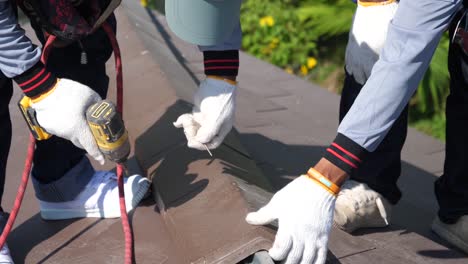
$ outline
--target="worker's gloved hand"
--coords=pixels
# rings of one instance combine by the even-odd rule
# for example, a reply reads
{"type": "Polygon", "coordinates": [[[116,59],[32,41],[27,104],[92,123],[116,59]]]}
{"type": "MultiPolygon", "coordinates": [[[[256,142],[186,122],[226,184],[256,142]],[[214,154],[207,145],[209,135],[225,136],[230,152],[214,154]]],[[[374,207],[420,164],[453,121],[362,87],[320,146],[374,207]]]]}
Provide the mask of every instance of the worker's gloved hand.
{"type": "Polygon", "coordinates": [[[96,160],[103,164],[105,159],[99,150],[91,131],[88,126],[86,119],[86,111],[89,106],[101,100],[100,96],[96,92],[84,85],[68,79],[59,79],[54,88],[49,92],[39,97],[32,100],[32,107],[35,109],[39,125],[49,133],[54,135],[71,141],[76,146],[85,150],[96,160]]]}
{"type": "Polygon", "coordinates": [[[200,84],[199,88],[194,97],[194,105],[192,113],[182,114],[173,125],[178,128],[183,128],[188,142],[188,147],[194,148],[200,150],[205,150],[204,144],[210,149],[217,148],[222,142],[233,126],[236,100],[236,85],[231,84],[226,81],[214,79],[208,77],[200,84]]]}
{"type": "Polygon", "coordinates": [[[247,214],[246,220],[249,224],[258,225],[264,225],[278,219],[279,226],[273,246],[269,251],[269,255],[275,260],[279,261],[285,259],[287,264],[321,264],[325,263],[327,254],[327,246],[329,235],[333,221],[333,215],[336,197],[318,183],[304,175],[293,181],[276,193],[268,204],[256,212],[247,214]]]}
{"type": "Polygon", "coordinates": [[[346,50],[345,60],[347,72],[352,75],[358,83],[363,84],[367,81],[374,65],[378,59],[386,38],[388,26],[394,15],[398,6],[397,0],[389,0],[381,2],[363,1],[358,1],[358,5],[354,17],[352,27],[349,34],[349,38],[346,50]]]}

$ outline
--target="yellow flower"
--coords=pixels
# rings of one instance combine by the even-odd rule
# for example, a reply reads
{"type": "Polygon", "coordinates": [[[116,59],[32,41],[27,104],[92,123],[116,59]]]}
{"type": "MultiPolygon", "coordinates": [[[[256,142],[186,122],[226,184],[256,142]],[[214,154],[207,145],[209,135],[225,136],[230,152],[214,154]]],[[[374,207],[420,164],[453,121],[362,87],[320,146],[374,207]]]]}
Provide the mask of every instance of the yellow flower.
{"type": "Polygon", "coordinates": [[[275,22],[273,17],[271,16],[265,16],[261,18],[259,22],[260,26],[263,27],[267,26],[269,27],[273,26],[275,22]]]}
{"type": "Polygon", "coordinates": [[[263,18],[261,18],[259,22],[259,23],[261,27],[265,27],[266,25],[266,20],[263,18]]]}
{"type": "Polygon", "coordinates": [[[267,23],[270,27],[274,25],[275,23],[275,22],[274,18],[270,16],[271,17],[268,17],[267,23]]]}
{"type": "Polygon", "coordinates": [[[279,39],[277,38],[273,38],[269,44],[269,48],[272,50],[276,49],[279,43],[279,39]]]}
{"type": "Polygon", "coordinates": [[[289,74],[293,74],[293,69],[291,67],[287,67],[286,69],[285,67],[285,72],[287,72],[289,74]]]}
{"type": "Polygon", "coordinates": [[[317,64],[317,60],[313,57],[309,57],[307,61],[307,66],[309,69],[313,69],[317,64]]]}
{"type": "Polygon", "coordinates": [[[269,55],[271,52],[272,51],[270,47],[264,47],[261,49],[261,53],[265,55],[269,55]]]}
{"type": "Polygon", "coordinates": [[[301,65],[300,71],[303,76],[304,74],[304,76],[308,74],[308,69],[306,65],[301,65]]]}
{"type": "Polygon", "coordinates": [[[148,1],[146,0],[140,0],[140,2],[141,6],[146,7],[147,7],[148,1]]]}

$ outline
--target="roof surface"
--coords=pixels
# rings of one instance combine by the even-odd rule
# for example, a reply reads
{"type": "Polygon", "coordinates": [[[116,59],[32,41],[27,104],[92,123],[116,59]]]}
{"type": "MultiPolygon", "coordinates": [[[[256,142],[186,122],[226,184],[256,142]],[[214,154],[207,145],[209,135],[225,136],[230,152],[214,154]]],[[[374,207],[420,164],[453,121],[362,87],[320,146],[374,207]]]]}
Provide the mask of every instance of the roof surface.
{"type": "MultiPolygon", "coordinates": [[[[118,11],[118,36],[123,56],[125,92],[124,118],[131,137],[134,141],[134,154],[131,163],[133,172],[139,171],[153,180],[153,199],[147,199],[131,216],[136,243],[135,250],[137,263],[234,263],[256,251],[269,248],[274,235],[273,229],[252,227],[243,222],[245,214],[267,202],[273,190],[279,189],[318,160],[324,148],[335,136],[338,118],[339,96],[241,52],[241,61],[236,128],[221,147],[213,152],[213,159],[207,153],[187,149],[182,131],[173,128],[172,123],[180,113],[189,111],[191,98],[203,73],[202,55],[197,48],[182,41],[170,33],[162,15],[143,8],[135,0],[126,0],[118,11]]],[[[378,230],[364,230],[352,236],[336,229],[332,231],[328,263],[467,263],[467,256],[451,248],[430,232],[430,224],[437,210],[432,184],[442,170],[445,147],[441,142],[410,129],[403,153],[404,165],[399,185],[404,193],[403,199],[395,208],[391,227],[378,230]]],[[[28,187],[27,193],[14,229],[9,238],[9,245],[16,263],[121,263],[124,249],[123,236],[119,219],[84,219],[61,221],[42,221],[38,213],[38,207],[32,188],[28,187]]],[[[7,172],[7,185],[3,205],[6,210],[12,205],[26,153],[27,130],[15,106],[21,92],[17,88],[11,106],[14,135],[7,172]]],[[[113,63],[109,63],[108,69],[112,88],[114,79],[113,63]]],[[[105,168],[112,169],[112,163],[105,168]]]]}

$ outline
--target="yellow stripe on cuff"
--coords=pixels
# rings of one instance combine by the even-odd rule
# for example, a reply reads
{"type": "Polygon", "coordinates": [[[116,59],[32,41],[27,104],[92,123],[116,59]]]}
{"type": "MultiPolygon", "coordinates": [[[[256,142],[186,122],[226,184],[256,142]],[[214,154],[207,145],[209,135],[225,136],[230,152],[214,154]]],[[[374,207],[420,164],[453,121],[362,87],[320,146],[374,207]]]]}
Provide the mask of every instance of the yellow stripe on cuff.
{"type": "Polygon", "coordinates": [[[59,79],[58,78],[56,82],[53,86],[53,87],[46,92],[42,94],[39,95],[39,96],[32,98],[31,97],[31,102],[34,103],[36,103],[40,101],[48,96],[55,90],[57,85],[59,81],[59,79]]]}
{"type": "Polygon", "coordinates": [[[237,82],[232,80],[230,80],[226,78],[220,77],[222,76],[210,75],[205,76],[208,78],[224,81],[232,85],[237,85],[237,82]]]}
{"type": "Polygon", "coordinates": [[[378,1],[362,1],[358,0],[358,5],[365,7],[376,6],[386,5],[391,4],[396,2],[396,0],[378,1]]]}

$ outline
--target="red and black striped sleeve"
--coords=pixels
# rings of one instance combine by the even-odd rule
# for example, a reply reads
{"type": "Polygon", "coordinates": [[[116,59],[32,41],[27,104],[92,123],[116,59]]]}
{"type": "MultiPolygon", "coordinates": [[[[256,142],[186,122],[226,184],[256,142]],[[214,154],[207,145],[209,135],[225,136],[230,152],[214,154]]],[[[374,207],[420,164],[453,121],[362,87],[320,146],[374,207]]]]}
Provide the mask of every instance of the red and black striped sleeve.
{"type": "Polygon", "coordinates": [[[46,92],[53,87],[57,79],[54,74],[48,71],[43,64],[39,61],[32,67],[23,73],[13,78],[15,81],[23,91],[26,96],[33,98],[38,96],[46,92]]]}
{"type": "Polygon", "coordinates": [[[239,50],[226,50],[224,51],[203,51],[204,59],[204,65],[205,75],[228,76],[237,76],[239,67],[239,50]]]}
{"type": "Polygon", "coordinates": [[[336,166],[348,173],[349,175],[351,171],[358,168],[364,159],[368,152],[367,150],[344,135],[339,133],[335,139],[332,143],[326,150],[324,157],[336,166]]]}

